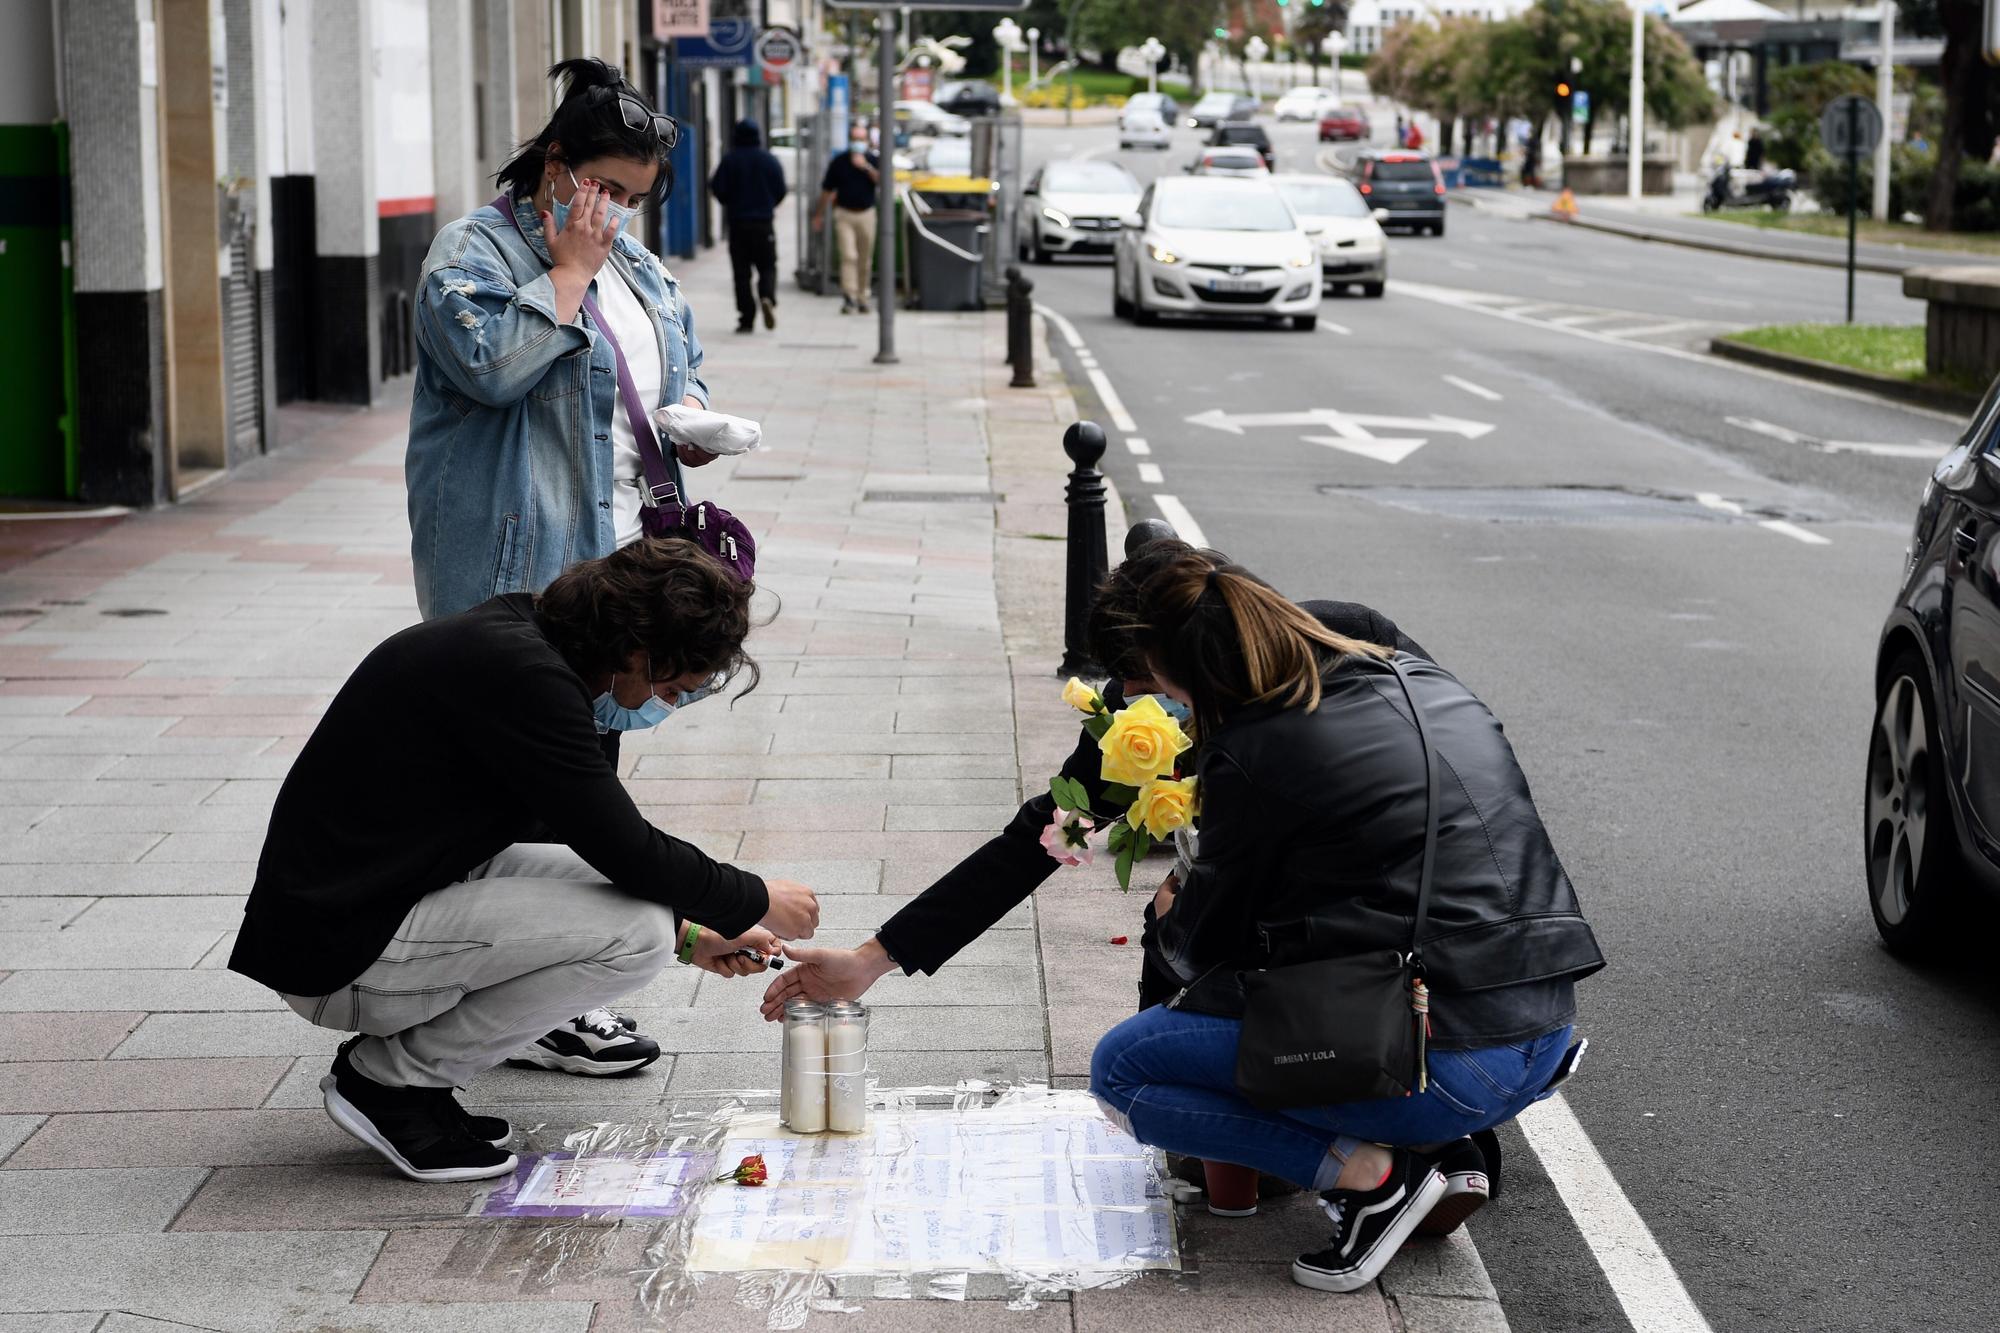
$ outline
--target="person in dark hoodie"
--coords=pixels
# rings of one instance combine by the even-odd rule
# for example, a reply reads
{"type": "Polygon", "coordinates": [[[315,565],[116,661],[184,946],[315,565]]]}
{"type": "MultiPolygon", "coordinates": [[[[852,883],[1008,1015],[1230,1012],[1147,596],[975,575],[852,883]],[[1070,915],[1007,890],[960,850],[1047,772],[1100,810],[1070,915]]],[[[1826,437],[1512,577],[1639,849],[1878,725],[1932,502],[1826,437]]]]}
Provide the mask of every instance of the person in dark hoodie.
{"type": "Polygon", "coordinates": [[[751,333],[760,308],[766,327],[775,329],[777,251],[774,224],[775,209],[788,193],[783,171],[776,157],[762,146],[761,130],[754,120],[744,119],[735,124],[731,150],[723,157],[711,177],[711,192],[724,208],[739,321],[736,332],[751,333]],[[757,278],[755,295],[752,288],[753,267],[757,278]]]}

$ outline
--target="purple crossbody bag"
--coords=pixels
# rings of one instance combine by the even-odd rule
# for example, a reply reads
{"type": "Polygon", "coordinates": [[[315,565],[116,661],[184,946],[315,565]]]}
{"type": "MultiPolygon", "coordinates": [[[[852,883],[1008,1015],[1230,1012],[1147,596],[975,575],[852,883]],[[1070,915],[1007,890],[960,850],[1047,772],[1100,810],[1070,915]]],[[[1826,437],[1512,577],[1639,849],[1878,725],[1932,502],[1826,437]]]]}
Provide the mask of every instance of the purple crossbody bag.
{"type": "MultiPolygon", "coordinates": [[[[689,506],[678,461],[672,452],[663,450],[632,378],[622,348],[594,300],[586,291],[581,306],[613,350],[619,393],[636,440],[643,471],[641,522],[646,536],[659,538],[676,537],[693,541],[748,582],[754,575],[756,544],[747,527],[728,511],[706,500],[689,506]]],[[[509,197],[501,195],[491,205],[509,218],[526,239],[509,197]]]]}

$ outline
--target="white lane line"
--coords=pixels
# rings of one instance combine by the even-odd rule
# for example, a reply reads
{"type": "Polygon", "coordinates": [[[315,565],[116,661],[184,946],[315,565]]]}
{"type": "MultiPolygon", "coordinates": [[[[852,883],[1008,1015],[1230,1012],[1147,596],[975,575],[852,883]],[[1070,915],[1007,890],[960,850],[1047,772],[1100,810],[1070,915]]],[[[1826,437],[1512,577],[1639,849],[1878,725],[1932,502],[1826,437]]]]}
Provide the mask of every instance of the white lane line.
{"type": "Polygon", "coordinates": [[[1164,479],[1162,470],[1157,464],[1149,462],[1142,462],[1137,465],[1137,473],[1141,482],[1150,485],[1158,485],[1163,483],[1164,479]]]}
{"type": "MultiPolygon", "coordinates": [[[[1820,534],[1812,532],[1788,521],[1777,519],[1757,520],[1759,527],[1809,545],[1831,545],[1830,539],[1820,534]]],[[[1738,517],[1746,516],[1746,509],[1739,503],[1725,499],[1714,493],[1697,493],[1696,501],[1706,508],[1738,517]]]]}
{"type": "Polygon", "coordinates": [[[1130,415],[1108,377],[1101,369],[1094,366],[1086,369],[1086,374],[1116,428],[1121,432],[1131,432],[1136,430],[1136,422],[1130,415]]]}
{"type": "Polygon", "coordinates": [[[1648,325],[1640,325],[1627,328],[1597,330],[1608,337],[1622,339],[1630,338],[1653,337],[1704,327],[1705,321],[1684,320],[1648,325]]]}
{"type": "Polygon", "coordinates": [[[1351,337],[1353,330],[1349,327],[1322,317],[1318,320],[1317,327],[1323,331],[1333,334],[1351,337]]]}
{"type": "Polygon", "coordinates": [[[1169,494],[1155,493],[1152,498],[1163,516],[1175,530],[1180,539],[1192,546],[1205,548],[1208,544],[1205,535],[1197,522],[1177,497],[1169,494]]]}
{"type": "Polygon", "coordinates": [[[1573,327],[1591,323],[1631,317],[1624,312],[1610,311],[1601,311],[1590,313],[1556,317],[1546,321],[1552,324],[1565,327],[1573,327]]]}
{"type": "Polygon", "coordinates": [[[1560,1092],[1522,1112],[1516,1121],[1572,1216],[1636,1333],[1711,1333],[1711,1329],[1643,1219],[1630,1202],[1560,1092]]]}
{"type": "Polygon", "coordinates": [[[1034,308],[1056,327],[1071,348],[1080,350],[1084,348],[1084,343],[1074,324],[1058,312],[1045,305],[1037,303],[1034,308]]]}
{"type": "Polygon", "coordinates": [[[1821,453],[1856,453],[1884,457],[1937,459],[1951,446],[1933,441],[1911,444],[1824,440],[1761,419],[1727,416],[1725,423],[1790,444],[1801,445],[1821,453]]]}
{"type": "Polygon", "coordinates": [[[1419,299],[1609,346],[1673,358],[1713,368],[1718,368],[1790,386],[1933,418],[1961,428],[1962,418],[1944,411],[1910,403],[1893,402],[1867,392],[1814,380],[1805,380],[1749,364],[1665,344],[1615,337],[1597,330],[1563,326],[1521,317],[1521,310],[1562,307],[1523,306],[1499,309],[1484,303],[1484,294],[1398,279],[1396,291],[1419,299]]]}
{"type": "Polygon", "coordinates": [[[1149,443],[1143,438],[1135,436],[1126,436],[1124,440],[1125,446],[1131,454],[1138,456],[1150,455],[1151,451],[1149,443]]]}
{"type": "Polygon", "coordinates": [[[1445,382],[1484,400],[1496,402],[1503,400],[1503,395],[1486,387],[1474,383],[1455,375],[1447,375],[1441,376],[1445,382]]]}
{"type": "Polygon", "coordinates": [[[1773,519],[1760,521],[1759,526],[1769,531],[1783,535],[1809,545],[1831,545],[1830,539],[1822,535],[1807,530],[1787,521],[1773,519]]]}

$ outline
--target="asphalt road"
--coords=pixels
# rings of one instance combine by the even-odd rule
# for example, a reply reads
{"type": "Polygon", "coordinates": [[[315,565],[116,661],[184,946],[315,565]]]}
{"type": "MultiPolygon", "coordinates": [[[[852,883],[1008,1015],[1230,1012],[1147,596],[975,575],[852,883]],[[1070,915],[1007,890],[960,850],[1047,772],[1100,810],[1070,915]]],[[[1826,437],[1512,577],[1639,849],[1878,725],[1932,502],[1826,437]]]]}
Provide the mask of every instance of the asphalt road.
{"type": "MultiPolygon", "coordinates": [[[[1395,238],[1385,299],[1329,299],[1316,333],[1170,320],[1145,330],[1111,318],[1108,263],[1064,262],[1035,269],[1037,301],[1065,318],[1081,348],[1058,336],[1065,367],[1112,440],[1107,464],[1134,518],[1187,513],[1209,540],[1294,595],[1359,599],[1387,611],[1491,703],[1507,726],[1611,965],[1580,988],[1580,1027],[1594,1045],[1567,1103],[1712,1329],[1976,1329],[2000,1326],[2000,1239],[1982,1215],[2000,1180],[1990,1142],[2000,1030],[2000,983],[1978,957],[1924,970],[1890,959],[1878,946],[1866,907],[1858,828],[1876,632],[1895,587],[1918,491],[1960,425],[1949,418],[1715,362],[1692,349],[1724,326],[1839,317],[1839,274],[1656,246],[1454,208],[1445,238],[1395,238]],[[1106,384],[1131,419],[1127,430],[1100,395],[1106,384]]],[[[1617,1292],[1584,1232],[1517,1131],[1509,1131],[1508,1194],[1471,1226],[1516,1331],[1672,1327],[1644,1311],[1647,1281],[1617,1292]]],[[[1115,156],[1146,178],[1192,158],[1191,134],[1167,154],[1115,154],[1109,130],[1032,130],[1027,157],[1115,156]]],[[[1863,318],[1919,321],[1892,278],[1862,279],[1863,318]]],[[[1302,126],[1277,133],[1281,168],[1311,169],[1319,152],[1302,126]]]]}

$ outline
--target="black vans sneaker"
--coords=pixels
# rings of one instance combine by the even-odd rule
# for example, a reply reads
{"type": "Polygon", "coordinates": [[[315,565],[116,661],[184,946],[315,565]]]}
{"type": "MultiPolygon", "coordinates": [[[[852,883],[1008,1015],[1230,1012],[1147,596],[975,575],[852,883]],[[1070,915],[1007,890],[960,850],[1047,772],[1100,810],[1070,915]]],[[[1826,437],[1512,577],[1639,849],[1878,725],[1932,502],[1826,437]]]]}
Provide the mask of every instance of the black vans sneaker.
{"type": "Polygon", "coordinates": [[[1416,1235],[1441,1236],[1453,1232],[1491,1199],[1490,1178],[1484,1153],[1472,1138],[1460,1138],[1430,1156],[1430,1160],[1444,1177],[1445,1187],[1437,1202],[1417,1226],[1416,1235]]]}
{"type": "Polygon", "coordinates": [[[1365,1286],[1377,1277],[1417,1225],[1435,1205],[1445,1186],[1443,1176],[1430,1161],[1403,1149],[1396,1149],[1388,1179],[1371,1190],[1328,1190],[1320,1193],[1321,1206],[1336,1227],[1327,1248],[1298,1257],[1291,1268],[1296,1283],[1324,1291],[1349,1292],[1365,1286]]]}
{"type": "Polygon", "coordinates": [[[348,1059],[351,1040],[336,1055],[331,1072],[320,1081],[327,1113],[337,1126],[374,1150],[410,1179],[426,1182],[472,1181],[508,1174],[518,1165],[516,1156],[472,1135],[465,1126],[472,1120],[492,1121],[490,1117],[469,1117],[451,1097],[448,1089],[396,1088],[378,1084],[357,1073],[348,1059]]]}
{"type": "Polygon", "coordinates": [[[505,1062],[514,1067],[539,1067],[586,1076],[605,1077],[632,1073],[656,1061],[661,1053],[657,1042],[637,1033],[635,1022],[606,1008],[598,1008],[568,1022],[505,1062]]]}

